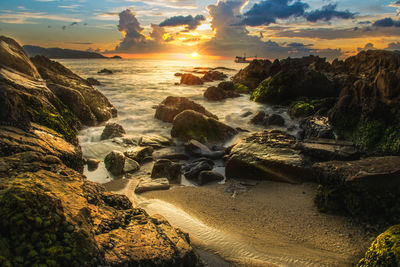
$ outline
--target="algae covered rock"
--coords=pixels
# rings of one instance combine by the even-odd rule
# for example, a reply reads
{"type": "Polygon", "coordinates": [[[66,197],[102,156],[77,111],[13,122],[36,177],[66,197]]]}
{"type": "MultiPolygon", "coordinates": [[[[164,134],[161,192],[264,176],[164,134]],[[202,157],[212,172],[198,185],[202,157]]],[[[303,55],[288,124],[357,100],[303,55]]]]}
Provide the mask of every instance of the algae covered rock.
{"type": "Polygon", "coordinates": [[[163,100],[156,110],[155,117],[156,118],[165,122],[172,122],[175,116],[185,110],[193,110],[209,117],[213,118],[218,119],[218,117],[207,110],[202,106],[192,101],[185,97],[179,97],[169,96],[164,100],[163,100]]]}
{"type": "Polygon", "coordinates": [[[400,225],[396,225],[391,227],[383,233],[377,237],[368,250],[365,255],[358,264],[359,267],[382,266],[400,266],[400,225]]]}
{"type": "Polygon", "coordinates": [[[123,174],[124,170],[125,162],[125,157],[124,153],[117,151],[113,151],[108,154],[107,155],[104,160],[105,166],[108,171],[114,175],[119,175],[123,174]]]}
{"type": "Polygon", "coordinates": [[[187,141],[193,139],[202,142],[208,142],[212,143],[217,142],[224,142],[228,140],[238,133],[237,131],[229,126],[222,123],[213,118],[207,117],[202,114],[192,110],[185,110],[179,114],[175,117],[173,122],[173,126],[171,130],[171,136],[176,137],[184,141],[187,141]]]}

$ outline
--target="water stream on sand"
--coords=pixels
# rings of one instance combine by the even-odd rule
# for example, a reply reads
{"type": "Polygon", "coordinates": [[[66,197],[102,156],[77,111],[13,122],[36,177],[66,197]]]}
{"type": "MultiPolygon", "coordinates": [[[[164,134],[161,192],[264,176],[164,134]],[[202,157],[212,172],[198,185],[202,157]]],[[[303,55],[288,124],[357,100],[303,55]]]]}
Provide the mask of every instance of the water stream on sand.
{"type": "MultiPolygon", "coordinates": [[[[83,60],[58,60],[84,78],[93,77],[99,80],[103,85],[97,87],[118,109],[118,118],[112,119],[113,122],[117,122],[123,126],[128,136],[137,139],[144,135],[155,135],[170,136],[171,125],[154,119],[154,107],[169,95],[187,97],[206,107],[209,111],[217,115],[221,121],[233,127],[239,127],[253,132],[262,129],[248,123],[252,116],[245,117],[241,115],[247,112],[255,113],[262,110],[268,113],[276,113],[281,115],[287,120],[284,130],[296,124],[286,113],[284,109],[274,108],[249,101],[249,97],[245,95],[241,97],[218,102],[207,102],[203,96],[204,90],[217,82],[209,83],[199,86],[173,85],[180,80],[173,74],[177,72],[191,71],[196,67],[217,67],[222,66],[236,70],[221,70],[230,76],[234,75],[239,69],[245,66],[236,64],[230,61],[197,61],[137,60],[97,59],[83,60]],[[97,74],[99,70],[105,68],[115,71],[113,75],[97,74]]],[[[172,205],[160,200],[148,200],[134,195],[133,188],[128,187],[124,190],[115,190],[126,194],[140,206],[151,214],[158,213],[164,216],[175,226],[180,227],[210,250],[228,259],[245,259],[273,266],[278,265],[288,266],[305,265],[313,265],[309,263],[287,258],[260,253],[253,249],[248,244],[208,226],[172,205]]],[[[110,140],[100,141],[100,136],[104,126],[85,128],[79,134],[79,140],[82,147],[84,157],[97,159],[102,161],[107,153],[113,150],[125,150],[117,142],[110,140]]],[[[85,168],[85,174],[89,180],[102,183],[108,183],[114,180],[101,163],[96,171],[90,172],[85,168]]],[[[242,133],[237,136],[236,140],[246,134],[242,133]]],[[[220,165],[218,171],[224,172],[220,165]]],[[[231,139],[231,143],[236,141],[231,139]]]]}

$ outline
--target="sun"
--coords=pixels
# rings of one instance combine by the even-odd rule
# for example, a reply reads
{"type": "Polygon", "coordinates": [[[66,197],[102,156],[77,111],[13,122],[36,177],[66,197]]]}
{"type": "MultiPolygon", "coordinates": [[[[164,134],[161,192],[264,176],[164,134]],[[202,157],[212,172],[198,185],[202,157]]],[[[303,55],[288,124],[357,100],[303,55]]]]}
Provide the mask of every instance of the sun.
{"type": "Polygon", "coordinates": [[[200,56],[199,55],[197,52],[193,52],[191,55],[192,58],[196,58],[200,56]]]}

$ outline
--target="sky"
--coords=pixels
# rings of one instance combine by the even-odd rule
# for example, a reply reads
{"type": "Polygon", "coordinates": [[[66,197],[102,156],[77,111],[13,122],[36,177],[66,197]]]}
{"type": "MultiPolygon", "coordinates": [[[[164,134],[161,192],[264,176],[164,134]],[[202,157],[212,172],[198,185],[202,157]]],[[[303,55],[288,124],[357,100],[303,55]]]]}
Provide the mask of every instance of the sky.
{"type": "Polygon", "coordinates": [[[99,52],[108,55],[118,54],[127,57],[156,57],[198,53],[201,57],[229,58],[244,54],[268,59],[305,56],[311,54],[323,56],[329,59],[346,57],[366,49],[377,49],[400,50],[400,0],[349,0],[345,1],[311,0],[154,0],[0,0],[0,34],[14,38],[22,44],[38,45],[44,47],[56,47],[99,52]]]}

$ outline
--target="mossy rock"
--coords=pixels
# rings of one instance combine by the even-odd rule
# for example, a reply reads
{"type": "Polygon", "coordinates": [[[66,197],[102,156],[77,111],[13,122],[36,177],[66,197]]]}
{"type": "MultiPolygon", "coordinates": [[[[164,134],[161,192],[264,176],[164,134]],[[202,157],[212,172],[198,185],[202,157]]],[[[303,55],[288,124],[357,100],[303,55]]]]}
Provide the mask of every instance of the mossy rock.
{"type": "Polygon", "coordinates": [[[246,86],[242,84],[238,83],[235,83],[234,86],[234,90],[239,93],[243,93],[246,94],[250,93],[250,89],[246,86]]]}
{"type": "Polygon", "coordinates": [[[303,101],[295,101],[297,102],[293,102],[290,106],[288,112],[292,117],[297,117],[295,118],[302,117],[307,117],[312,115],[315,113],[316,109],[315,105],[309,102],[303,101]]]}
{"type": "Polygon", "coordinates": [[[396,225],[391,227],[382,234],[378,236],[359,263],[358,266],[362,267],[381,266],[394,266],[392,267],[400,266],[400,225],[396,225]]]}
{"type": "Polygon", "coordinates": [[[218,84],[218,88],[219,88],[225,91],[234,91],[234,92],[247,94],[250,93],[250,89],[246,86],[242,84],[238,83],[235,83],[231,81],[225,81],[218,84]]]}

